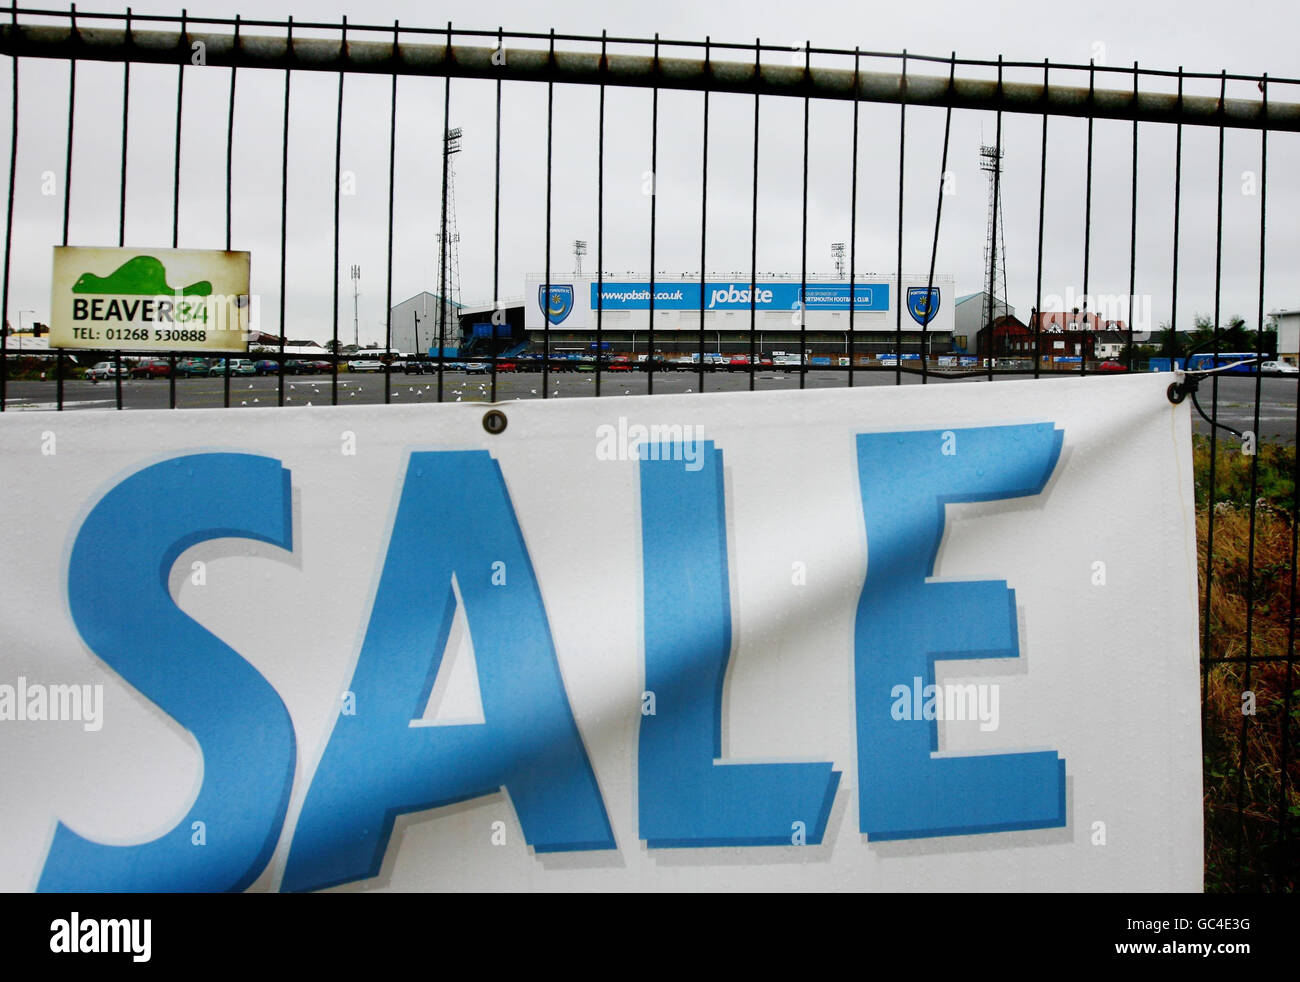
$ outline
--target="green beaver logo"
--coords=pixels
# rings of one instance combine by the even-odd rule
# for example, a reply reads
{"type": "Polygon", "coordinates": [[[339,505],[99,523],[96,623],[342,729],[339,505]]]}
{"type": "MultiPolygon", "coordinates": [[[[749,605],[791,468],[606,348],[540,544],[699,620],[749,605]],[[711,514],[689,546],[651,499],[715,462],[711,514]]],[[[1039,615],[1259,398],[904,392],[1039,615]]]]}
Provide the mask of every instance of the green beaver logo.
{"type": "Polygon", "coordinates": [[[178,290],[171,288],[166,281],[166,271],[161,261],[152,256],[138,256],[127,261],[106,277],[101,277],[91,273],[83,273],[72,287],[72,293],[160,296],[171,295],[209,296],[212,292],[211,282],[203,279],[178,290]]]}

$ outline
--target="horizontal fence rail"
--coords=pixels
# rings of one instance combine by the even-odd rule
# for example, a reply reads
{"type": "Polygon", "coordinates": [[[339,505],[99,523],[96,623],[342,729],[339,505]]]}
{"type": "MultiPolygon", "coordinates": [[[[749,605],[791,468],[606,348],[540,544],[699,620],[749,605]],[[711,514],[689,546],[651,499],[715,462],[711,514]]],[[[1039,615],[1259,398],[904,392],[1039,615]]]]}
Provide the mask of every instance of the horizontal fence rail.
{"type": "MultiPolygon", "coordinates": [[[[188,30],[184,32],[13,24],[0,26],[0,55],[171,65],[189,59],[194,42],[204,44],[209,66],[391,75],[427,75],[453,78],[605,85],[943,107],[1092,118],[1300,132],[1300,104],[1135,91],[967,78],[766,64],[743,61],[518,48],[501,61],[497,47],[370,40],[340,40],[188,30]]],[[[349,26],[349,32],[393,30],[349,26]]],[[[654,41],[643,39],[633,43],[651,46],[654,41]]],[[[1288,80],[1271,79],[1276,86],[1288,80]]]]}

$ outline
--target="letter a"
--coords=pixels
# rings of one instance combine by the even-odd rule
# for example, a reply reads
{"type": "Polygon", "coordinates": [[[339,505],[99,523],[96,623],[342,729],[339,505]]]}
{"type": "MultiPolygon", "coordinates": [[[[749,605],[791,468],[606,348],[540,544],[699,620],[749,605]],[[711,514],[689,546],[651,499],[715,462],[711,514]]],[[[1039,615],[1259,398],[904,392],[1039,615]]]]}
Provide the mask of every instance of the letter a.
{"type": "Polygon", "coordinates": [[[369,624],[349,689],[366,710],[355,716],[339,715],[306,798],[285,871],[283,890],[318,889],[378,875],[396,814],[423,811],[508,789],[527,843],[538,853],[616,848],[599,789],[567,699],[539,589],[499,464],[485,451],[412,452],[369,624]],[[456,611],[453,573],[459,586],[478,671],[484,723],[411,727],[428,703],[456,611]],[[447,496],[476,502],[480,522],[445,521],[447,496]],[[490,571],[493,561],[505,562],[513,572],[507,585],[492,586],[490,571]]]}

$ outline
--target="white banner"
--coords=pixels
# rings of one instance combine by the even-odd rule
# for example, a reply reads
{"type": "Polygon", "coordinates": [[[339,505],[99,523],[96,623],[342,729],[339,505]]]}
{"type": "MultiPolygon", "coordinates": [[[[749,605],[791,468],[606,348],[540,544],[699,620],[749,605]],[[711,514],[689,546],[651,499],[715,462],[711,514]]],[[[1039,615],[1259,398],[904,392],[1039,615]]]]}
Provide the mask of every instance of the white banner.
{"type": "Polygon", "coordinates": [[[0,890],[395,890],[1200,890],[1203,879],[1194,520],[1188,407],[1167,402],[1168,375],[822,391],[640,397],[501,404],[506,429],[489,433],[483,404],[2,415],[5,532],[0,617],[0,890]]]}

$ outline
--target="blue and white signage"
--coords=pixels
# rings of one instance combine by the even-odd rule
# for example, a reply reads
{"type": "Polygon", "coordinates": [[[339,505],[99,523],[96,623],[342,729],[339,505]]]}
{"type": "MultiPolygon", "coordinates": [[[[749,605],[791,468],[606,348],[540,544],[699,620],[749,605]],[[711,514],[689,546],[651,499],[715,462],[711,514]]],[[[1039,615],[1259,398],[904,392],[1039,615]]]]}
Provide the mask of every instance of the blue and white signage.
{"type": "MultiPolygon", "coordinates": [[[[799,309],[801,297],[807,309],[850,310],[849,284],[808,283],[805,291],[800,282],[778,281],[759,281],[754,287],[752,304],[755,309],[765,311],[778,310],[787,312],[799,309]]],[[[593,310],[600,301],[606,310],[650,310],[652,288],[649,282],[606,282],[602,285],[590,283],[590,303],[593,310]]],[[[704,310],[749,310],[751,306],[751,284],[747,281],[715,281],[704,284],[704,310]]],[[[662,310],[699,310],[701,306],[701,283],[675,280],[669,283],[656,283],[653,288],[654,308],[662,310]]],[[[888,283],[855,283],[853,293],[856,311],[881,311],[889,308],[890,288],[888,283]]]]}
{"type": "Polygon", "coordinates": [[[1203,879],[1195,550],[1189,410],[1165,399],[1169,377],[1144,375],[1067,381],[505,403],[506,431],[487,434],[480,404],[0,415],[0,453],[11,463],[0,496],[8,515],[39,506],[42,520],[10,524],[0,571],[0,787],[0,888],[8,891],[477,890],[1199,890],[1203,879]]]}
{"type": "Polygon", "coordinates": [[[784,330],[847,331],[851,315],[855,329],[865,331],[897,330],[918,331],[918,325],[937,332],[952,331],[951,305],[943,300],[954,289],[951,275],[936,275],[931,285],[926,276],[905,275],[899,287],[897,279],[867,273],[851,286],[848,282],[767,278],[752,284],[746,279],[710,280],[702,284],[698,278],[674,277],[654,281],[609,279],[599,283],[594,277],[558,278],[548,286],[540,276],[529,276],[526,283],[525,325],[529,330],[594,331],[599,313],[610,330],[644,330],[649,324],[653,308],[655,331],[698,330],[702,311],[706,330],[747,330],[753,309],[756,329],[777,332],[784,330]],[[902,295],[910,313],[899,321],[895,307],[902,295]],[[928,318],[922,322],[920,310],[928,294],[928,318]]]}

